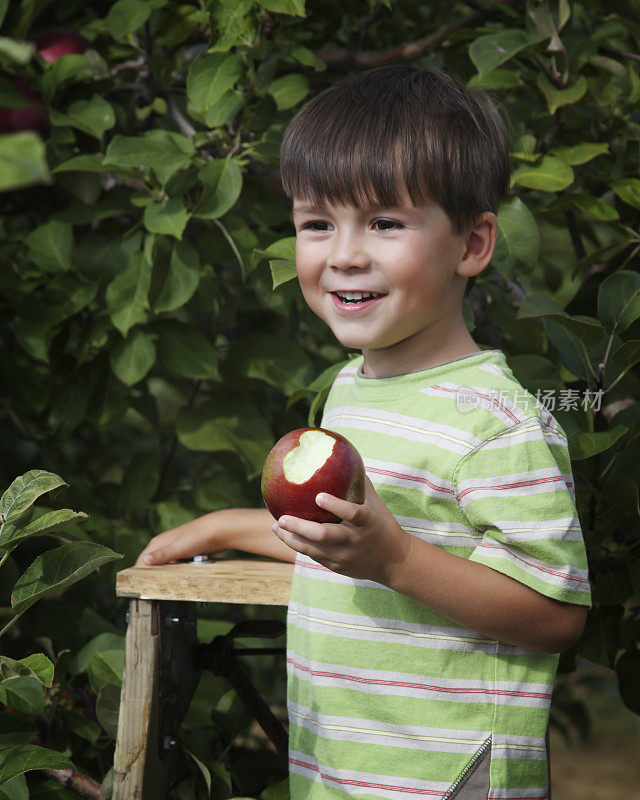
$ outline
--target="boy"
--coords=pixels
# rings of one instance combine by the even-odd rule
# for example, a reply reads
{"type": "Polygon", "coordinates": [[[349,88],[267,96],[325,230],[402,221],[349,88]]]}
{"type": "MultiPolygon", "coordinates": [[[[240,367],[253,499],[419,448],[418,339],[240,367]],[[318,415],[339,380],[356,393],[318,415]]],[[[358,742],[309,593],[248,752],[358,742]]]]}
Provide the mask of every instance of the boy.
{"type": "Polygon", "coordinates": [[[461,314],[465,288],[489,263],[495,246],[497,206],[509,185],[508,141],[498,114],[482,93],[474,93],[439,72],[392,64],[341,81],[306,104],[289,124],[282,143],[281,172],[285,193],[293,199],[298,278],[306,302],[346,347],[362,350],[335,378],[320,425],[346,435],[361,452],[368,472],[366,500],[360,506],[321,494],[315,501],[343,521],[324,525],[286,515],[275,522],[266,510],[239,509],[216,512],[153,538],[137,562],[152,564],[231,547],[296,562],[288,617],[287,650],[291,793],[293,800],[432,798],[436,800],[544,800],[548,795],[545,734],[558,653],[574,643],[583,628],[590,592],[565,435],[550,414],[517,383],[500,350],[481,350],[469,334],[461,314]]]}

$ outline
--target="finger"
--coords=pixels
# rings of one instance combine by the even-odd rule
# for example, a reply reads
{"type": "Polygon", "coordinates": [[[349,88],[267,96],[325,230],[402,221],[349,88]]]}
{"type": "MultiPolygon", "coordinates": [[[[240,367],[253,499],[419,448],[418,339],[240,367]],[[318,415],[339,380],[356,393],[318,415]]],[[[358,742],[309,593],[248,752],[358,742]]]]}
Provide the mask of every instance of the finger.
{"type": "Polygon", "coordinates": [[[327,531],[328,525],[290,516],[281,516],[272,528],[277,533],[281,530],[285,530],[290,533],[314,542],[326,541],[327,537],[327,531]]]}
{"type": "Polygon", "coordinates": [[[333,513],[342,520],[357,525],[363,524],[366,518],[366,512],[363,505],[346,501],[326,493],[319,493],[315,499],[318,506],[333,513]]]}

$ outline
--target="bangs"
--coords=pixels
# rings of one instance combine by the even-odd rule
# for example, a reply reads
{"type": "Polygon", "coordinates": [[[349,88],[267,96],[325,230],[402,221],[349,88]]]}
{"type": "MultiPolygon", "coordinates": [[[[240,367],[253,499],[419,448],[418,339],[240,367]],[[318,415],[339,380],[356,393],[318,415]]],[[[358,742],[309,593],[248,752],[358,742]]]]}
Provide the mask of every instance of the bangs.
{"type": "Polygon", "coordinates": [[[285,195],[312,203],[319,203],[323,201],[360,207],[370,204],[385,206],[400,206],[409,199],[415,205],[426,202],[431,194],[424,181],[419,181],[419,176],[429,173],[414,140],[412,145],[407,135],[406,122],[392,105],[387,114],[373,114],[369,108],[349,109],[334,105],[328,115],[325,108],[304,110],[290,125],[283,139],[281,154],[281,178],[285,195]]]}

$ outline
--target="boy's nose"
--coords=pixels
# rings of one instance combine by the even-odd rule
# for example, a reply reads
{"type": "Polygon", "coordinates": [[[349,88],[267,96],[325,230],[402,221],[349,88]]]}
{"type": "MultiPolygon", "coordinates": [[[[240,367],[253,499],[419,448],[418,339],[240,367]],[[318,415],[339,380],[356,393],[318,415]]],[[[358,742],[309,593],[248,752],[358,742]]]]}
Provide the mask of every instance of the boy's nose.
{"type": "Polygon", "coordinates": [[[370,256],[360,236],[336,236],[333,242],[333,246],[329,254],[329,265],[340,270],[345,270],[353,267],[360,268],[366,268],[370,263],[370,256]]]}

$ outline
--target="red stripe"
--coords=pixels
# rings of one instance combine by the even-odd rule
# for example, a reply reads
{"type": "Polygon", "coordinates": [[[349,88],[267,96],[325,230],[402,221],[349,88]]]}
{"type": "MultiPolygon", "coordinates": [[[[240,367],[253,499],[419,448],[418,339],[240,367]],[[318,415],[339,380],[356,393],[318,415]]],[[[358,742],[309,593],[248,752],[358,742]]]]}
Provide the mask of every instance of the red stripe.
{"type": "Polygon", "coordinates": [[[290,757],[289,763],[306,768],[313,771],[318,772],[323,779],[343,785],[347,785],[354,786],[415,794],[444,797],[444,793],[439,790],[418,789],[409,787],[397,786],[350,779],[337,778],[329,775],[321,771],[318,765],[312,764],[290,757]]]}
{"type": "Polygon", "coordinates": [[[371,467],[367,467],[367,473],[372,473],[379,474],[416,482],[423,483],[438,491],[448,494],[454,494],[453,490],[444,487],[438,486],[429,481],[428,479],[417,476],[402,474],[388,470],[371,467]]]}
{"type": "Polygon", "coordinates": [[[357,676],[351,676],[340,673],[312,669],[296,662],[288,657],[287,662],[297,668],[314,676],[334,678],[365,684],[400,687],[436,691],[447,693],[462,694],[467,693],[476,694],[506,696],[529,697],[547,699],[551,697],[551,693],[517,691],[513,690],[494,690],[479,688],[446,688],[414,682],[398,681],[366,678],[357,676]]]}
{"type": "Polygon", "coordinates": [[[533,568],[569,580],[585,583],[589,583],[588,579],[571,576],[565,573],[556,571],[548,568],[539,566],[528,561],[513,551],[499,544],[490,544],[482,542],[476,546],[479,547],[494,549],[505,550],[524,563],[533,568]]]}
{"type": "MultiPolygon", "coordinates": [[[[474,491],[489,490],[493,489],[498,490],[507,490],[517,487],[538,485],[560,481],[564,481],[562,476],[534,479],[526,481],[522,481],[506,484],[483,486],[472,486],[462,491],[457,497],[458,501],[465,495],[474,491]]],[[[569,487],[573,486],[572,482],[565,484],[569,487]]]]}
{"type": "MultiPolygon", "coordinates": [[[[493,397],[476,391],[471,391],[464,387],[464,393],[473,395],[489,401],[493,405],[494,405],[504,412],[512,421],[519,424],[521,420],[511,412],[508,408],[504,406],[493,397]]],[[[447,393],[458,394],[461,387],[457,389],[451,389],[438,385],[434,385],[433,388],[447,393]]]]}

